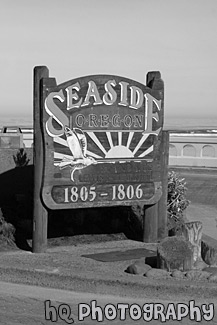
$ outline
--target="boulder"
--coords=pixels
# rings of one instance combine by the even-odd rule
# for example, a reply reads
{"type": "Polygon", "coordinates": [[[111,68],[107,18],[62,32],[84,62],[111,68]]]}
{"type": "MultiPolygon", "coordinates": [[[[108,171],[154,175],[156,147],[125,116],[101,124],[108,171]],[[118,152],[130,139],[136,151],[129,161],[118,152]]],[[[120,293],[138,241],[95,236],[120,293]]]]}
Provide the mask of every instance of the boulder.
{"type": "Polygon", "coordinates": [[[197,270],[202,270],[208,267],[208,265],[202,260],[198,260],[194,263],[193,268],[197,270]]]}
{"type": "Polygon", "coordinates": [[[211,282],[217,282],[217,267],[209,266],[211,267],[208,267],[202,270],[208,272],[210,275],[211,276],[207,279],[211,282]]]}
{"type": "Polygon", "coordinates": [[[217,273],[214,273],[213,275],[212,273],[208,279],[210,282],[214,282],[217,283],[217,273]]]}
{"type": "Polygon", "coordinates": [[[186,273],[186,278],[190,280],[206,280],[210,277],[210,273],[205,271],[195,270],[191,270],[186,273]]]}
{"type": "Polygon", "coordinates": [[[165,270],[161,269],[152,269],[148,271],[145,274],[146,277],[150,278],[163,279],[167,279],[171,277],[170,273],[165,270]]]}
{"type": "Polygon", "coordinates": [[[185,278],[185,272],[183,272],[179,270],[175,270],[171,272],[171,276],[177,279],[181,279],[185,278]]]}
{"type": "Polygon", "coordinates": [[[157,264],[158,268],[163,269],[170,271],[176,270],[185,271],[193,269],[194,259],[194,248],[192,244],[184,238],[177,236],[167,237],[158,244],[157,251],[157,264]]]}
{"type": "Polygon", "coordinates": [[[132,274],[142,275],[144,274],[151,269],[151,266],[147,265],[149,264],[146,264],[144,260],[137,260],[137,261],[127,267],[126,272],[132,274]]]}

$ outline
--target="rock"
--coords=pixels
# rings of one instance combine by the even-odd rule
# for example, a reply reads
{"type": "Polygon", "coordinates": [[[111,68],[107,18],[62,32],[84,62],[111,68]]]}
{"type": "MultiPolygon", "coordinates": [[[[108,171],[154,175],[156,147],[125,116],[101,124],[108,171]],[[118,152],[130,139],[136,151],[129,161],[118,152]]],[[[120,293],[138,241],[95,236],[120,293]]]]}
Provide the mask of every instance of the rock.
{"type": "Polygon", "coordinates": [[[214,273],[213,275],[212,273],[208,279],[210,282],[217,282],[217,273],[214,273]]]}
{"type": "Polygon", "coordinates": [[[203,271],[209,272],[211,274],[217,274],[217,267],[213,266],[211,266],[204,268],[203,271]]]}
{"type": "Polygon", "coordinates": [[[211,276],[207,279],[211,282],[217,282],[217,267],[211,267],[213,266],[209,267],[208,267],[203,270],[204,271],[208,272],[210,275],[211,276]]]}
{"type": "Polygon", "coordinates": [[[183,272],[179,270],[174,270],[173,272],[172,270],[171,276],[177,279],[181,279],[185,278],[185,272],[183,272]]]}
{"type": "Polygon", "coordinates": [[[193,269],[193,265],[194,249],[191,243],[184,238],[182,237],[176,236],[172,236],[174,237],[166,237],[162,242],[158,244],[157,251],[157,264],[158,268],[164,269],[168,271],[176,270],[185,271],[193,269]]]}
{"type": "Polygon", "coordinates": [[[201,253],[203,260],[209,265],[213,265],[211,266],[217,265],[217,240],[214,239],[204,234],[202,237],[201,249],[201,253]]]}
{"type": "Polygon", "coordinates": [[[193,266],[194,269],[198,270],[202,270],[206,268],[207,268],[208,265],[202,260],[199,260],[195,262],[193,266]]]}
{"type": "Polygon", "coordinates": [[[210,277],[210,273],[205,271],[193,270],[191,270],[186,273],[186,278],[190,280],[206,280],[210,277]]]}
{"type": "Polygon", "coordinates": [[[151,266],[147,265],[149,264],[146,264],[144,260],[137,260],[137,261],[127,267],[126,272],[132,274],[142,275],[144,274],[151,269],[151,266]]]}
{"type": "Polygon", "coordinates": [[[145,274],[146,277],[151,278],[163,279],[167,279],[171,277],[170,273],[165,270],[161,269],[152,269],[148,271],[145,274]]]}

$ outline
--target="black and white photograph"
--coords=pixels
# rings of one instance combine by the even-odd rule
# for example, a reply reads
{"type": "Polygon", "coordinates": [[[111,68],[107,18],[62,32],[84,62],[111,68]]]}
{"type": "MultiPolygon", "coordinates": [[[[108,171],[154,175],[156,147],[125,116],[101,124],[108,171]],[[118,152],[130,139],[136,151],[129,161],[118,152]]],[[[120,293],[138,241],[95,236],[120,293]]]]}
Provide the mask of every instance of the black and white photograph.
{"type": "Polygon", "coordinates": [[[0,0],[0,196],[0,325],[93,324],[164,324],[172,325],[217,324],[217,103],[217,0],[211,0],[11,0],[0,0]]]}

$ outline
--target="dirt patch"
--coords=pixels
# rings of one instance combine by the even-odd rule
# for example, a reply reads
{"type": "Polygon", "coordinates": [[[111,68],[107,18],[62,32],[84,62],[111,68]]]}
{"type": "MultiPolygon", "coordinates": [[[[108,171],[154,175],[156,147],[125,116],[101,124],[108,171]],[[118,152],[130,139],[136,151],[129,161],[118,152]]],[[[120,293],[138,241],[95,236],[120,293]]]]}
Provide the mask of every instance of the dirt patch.
{"type": "MultiPolygon", "coordinates": [[[[112,241],[127,240],[127,238],[123,233],[120,233],[116,234],[91,234],[87,235],[87,234],[82,235],[68,236],[53,238],[49,238],[48,241],[48,248],[54,247],[57,246],[76,246],[81,244],[85,244],[98,243],[112,241]]],[[[30,240],[30,244],[31,246],[31,242],[30,240]]]]}
{"type": "MultiPolygon", "coordinates": [[[[83,244],[87,245],[90,244],[97,243],[101,243],[113,241],[118,241],[127,240],[127,237],[122,233],[119,233],[115,234],[85,234],[83,235],[65,236],[53,238],[48,238],[47,241],[47,248],[61,247],[61,246],[65,247],[70,246],[75,246],[83,244]]],[[[15,243],[10,243],[5,240],[0,240],[0,252],[5,252],[21,251],[23,250],[18,247],[17,247],[15,243]]],[[[31,249],[23,249],[26,250],[31,250],[32,245],[32,241],[31,239],[26,241],[26,245],[31,249]]]]}

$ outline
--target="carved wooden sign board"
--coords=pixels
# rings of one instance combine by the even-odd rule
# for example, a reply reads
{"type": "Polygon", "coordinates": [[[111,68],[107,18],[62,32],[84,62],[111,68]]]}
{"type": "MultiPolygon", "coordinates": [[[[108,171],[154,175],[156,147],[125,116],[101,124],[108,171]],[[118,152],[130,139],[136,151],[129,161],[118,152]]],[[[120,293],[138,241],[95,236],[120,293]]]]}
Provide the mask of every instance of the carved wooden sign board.
{"type": "Polygon", "coordinates": [[[160,149],[163,123],[163,101],[164,93],[163,84],[159,72],[150,72],[147,76],[148,86],[127,78],[113,75],[92,75],[71,80],[57,85],[54,78],[43,78],[41,85],[41,125],[43,137],[45,160],[42,191],[43,201],[48,208],[55,209],[64,209],[124,205],[132,205],[139,201],[146,206],[158,202],[162,194],[161,181],[160,149]]]}

